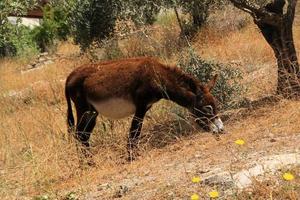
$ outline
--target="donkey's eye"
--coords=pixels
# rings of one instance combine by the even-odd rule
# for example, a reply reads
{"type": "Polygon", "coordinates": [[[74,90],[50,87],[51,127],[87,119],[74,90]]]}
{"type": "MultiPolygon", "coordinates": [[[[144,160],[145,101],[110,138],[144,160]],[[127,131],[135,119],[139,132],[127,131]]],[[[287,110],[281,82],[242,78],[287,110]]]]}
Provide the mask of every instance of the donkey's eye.
{"type": "Polygon", "coordinates": [[[213,110],[212,106],[208,105],[203,107],[203,111],[207,113],[208,114],[213,114],[213,110]]]}

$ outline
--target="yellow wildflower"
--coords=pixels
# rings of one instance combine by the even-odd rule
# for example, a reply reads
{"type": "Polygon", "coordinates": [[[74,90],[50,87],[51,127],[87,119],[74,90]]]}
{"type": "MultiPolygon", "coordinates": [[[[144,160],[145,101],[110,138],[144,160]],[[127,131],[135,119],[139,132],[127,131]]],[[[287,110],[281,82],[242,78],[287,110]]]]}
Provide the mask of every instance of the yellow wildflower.
{"type": "Polygon", "coordinates": [[[245,141],[241,139],[239,139],[235,141],[235,144],[240,145],[244,145],[245,143],[245,141]]]}
{"type": "Polygon", "coordinates": [[[209,193],[209,197],[211,198],[215,198],[219,197],[219,195],[218,191],[214,190],[210,192],[209,193]]]}
{"type": "Polygon", "coordinates": [[[201,180],[201,178],[196,176],[197,177],[193,177],[192,180],[193,183],[199,183],[201,180]]]}
{"type": "Polygon", "coordinates": [[[287,181],[290,181],[294,179],[294,175],[289,172],[287,172],[283,174],[283,179],[287,181]]]}
{"type": "Polygon", "coordinates": [[[191,197],[191,200],[199,200],[199,196],[197,194],[193,194],[191,197]]]}

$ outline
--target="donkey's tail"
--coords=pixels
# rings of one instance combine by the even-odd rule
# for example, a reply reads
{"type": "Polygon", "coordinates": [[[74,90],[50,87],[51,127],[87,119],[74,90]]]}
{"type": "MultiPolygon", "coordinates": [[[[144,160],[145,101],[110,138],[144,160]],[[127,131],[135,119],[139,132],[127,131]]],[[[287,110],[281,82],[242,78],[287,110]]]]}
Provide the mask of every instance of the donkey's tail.
{"type": "Polygon", "coordinates": [[[65,90],[65,95],[67,103],[67,120],[68,130],[71,131],[73,129],[74,125],[74,118],[72,110],[71,100],[70,96],[69,89],[67,86],[67,85],[66,83],[65,90]]]}

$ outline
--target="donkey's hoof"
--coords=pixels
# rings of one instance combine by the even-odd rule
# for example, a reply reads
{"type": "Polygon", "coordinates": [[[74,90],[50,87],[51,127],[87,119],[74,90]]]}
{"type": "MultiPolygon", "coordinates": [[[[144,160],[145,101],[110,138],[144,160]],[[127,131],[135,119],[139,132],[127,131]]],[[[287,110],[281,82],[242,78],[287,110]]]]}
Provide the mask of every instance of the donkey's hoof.
{"type": "Polygon", "coordinates": [[[140,155],[136,150],[134,151],[130,151],[127,159],[128,162],[132,162],[137,159],[140,155]]]}
{"type": "Polygon", "coordinates": [[[129,156],[127,159],[128,162],[133,162],[136,158],[132,156],[129,156]]]}

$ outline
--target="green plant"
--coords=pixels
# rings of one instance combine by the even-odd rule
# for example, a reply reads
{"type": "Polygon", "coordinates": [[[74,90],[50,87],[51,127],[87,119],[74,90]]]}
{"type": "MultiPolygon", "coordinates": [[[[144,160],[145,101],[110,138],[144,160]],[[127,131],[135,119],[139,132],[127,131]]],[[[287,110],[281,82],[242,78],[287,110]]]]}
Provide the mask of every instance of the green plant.
{"type": "Polygon", "coordinates": [[[165,9],[164,12],[162,12],[157,15],[155,24],[157,24],[163,27],[169,27],[167,28],[174,26],[174,24],[178,25],[177,24],[176,16],[173,10],[169,9],[165,9]]]}
{"type": "Polygon", "coordinates": [[[161,8],[161,2],[154,0],[122,0],[124,1],[120,1],[120,10],[119,17],[123,18],[128,19],[128,18],[135,22],[135,24],[140,25],[146,25],[150,24],[150,25],[154,23],[159,12],[161,8]]]}
{"type": "Polygon", "coordinates": [[[8,56],[29,57],[33,55],[38,53],[38,49],[36,44],[31,34],[31,30],[29,28],[19,24],[13,25],[14,24],[10,24],[6,26],[9,31],[9,35],[6,35],[5,39],[0,45],[0,57],[8,56]]]}
{"type": "Polygon", "coordinates": [[[12,14],[16,16],[20,16],[26,13],[27,10],[32,8],[36,6],[37,1],[33,0],[7,0],[5,1],[0,1],[0,11],[1,9],[0,16],[0,57],[20,55],[24,50],[28,52],[27,50],[29,46],[34,48],[30,38],[27,33],[29,32],[22,26],[20,26],[20,21],[19,17],[16,21],[16,24],[12,24],[7,17],[12,14]],[[25,36],[22,36],[24,32],[25,36]]]}
{"type": "Polygon", "coordinates": [[[72,29],[72,32],[74,36],[75,42],[80,45],[82,50],[86,50],[93,42],[99,42],[104,39],[112,35],[117,17],[117,15],[119,8],[119,1],[107,0],[96,0],[92,1],[86,0],[79,0],[77,1],[71,1],[68,5],[71,11],[69,17],[69,23],[72,29]]]}
{"type": "Polygon", "coordinates": [[[219,74],[217,83],[212,92],[218,100],[220,104],[221,110],[225,110],[231,108],[237,107],[241,100],[241,96],[245,89],[239,82],[242,78],[242,74],[240,70],[232,68],[230,65],[222,64],[216,62],[208,61],[204,60],[197,55],[191,50],[188,55],[188,56],[184,58],[180,58],[178,62],[180,67],[181,67],[187,72],[195,76],[203,83],[207,83],[214,74],[219,74]]]}
{"type": "Polygon", "coordinates": [[[59,40],[66,40],[68,35],[69,35],[70,30],[66,20],[67,20],[66,7],[60,6],[56,6],[46,5],[43,9],[43,20],[41,24],[33,29],[32,32],[33,37],[42,52],[47,51],[55,46],[54,44],[56,39],[59,40]]]}
{"type": "Polygon", "coordinates": [[[199,28],[200,28],[206,23],[208,18],[210,14],[210,10],[212,7],[215,8],[219,7],[225,3],[225,1],[223,0],[192,0],[188,1],[184,0],[164,0],[163,3],[165,7],[170,8],[181,8],[182,13],[186,15],[190,15],[188,20],[185,19],[180,21],[182,28],[182,34],[190,37],[194,36],[197,32],[199,28]]]}
{"type": "Polygon", "coordinates": [[[19,57],[30,57],[38,53],[38,47],[33,37],[32,36],[31,31],[28,27],[21,25],[17,25],[19,26],[14,26],[12,30],[12,34],[10,38],[10,40],[13,46],[16,50],[14,54],[15,55],[19,57]]]}

